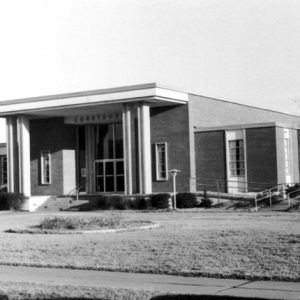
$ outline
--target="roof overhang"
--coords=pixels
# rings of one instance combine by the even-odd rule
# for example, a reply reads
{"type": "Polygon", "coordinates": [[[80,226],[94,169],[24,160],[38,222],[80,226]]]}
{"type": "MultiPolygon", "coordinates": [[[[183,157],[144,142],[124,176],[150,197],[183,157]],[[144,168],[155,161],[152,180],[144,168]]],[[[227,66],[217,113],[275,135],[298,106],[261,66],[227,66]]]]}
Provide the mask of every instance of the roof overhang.
{"type": "Polygon", "coordinates": [[[40,112],[44,112],[64,109],[94,106],[109,104],[117,104],[146,101],[151,105],[154,106],[181,104],[186,104],[188,101],[188,94],[158,85],[154,82],[149,84],[139,85],[116,88],[97,90],[64,94],[38,97],[4,101],[0,101],[0,116],[6,116],[20,114],[37,114],[40,112]]]}
{"type": "Polygon", "coordinates": [[[194,132],[206,132],[211,131],[230,130],[234,130],[256,128],[274,127],[278,127],[296,129],[300,129],[300,124],[290,123],[272,122],[269,122],[265,123],[254,123],[248,124],[250,123],[245,124],[227,125],[222,126],[206,127],[194,127],[194,132]]]}

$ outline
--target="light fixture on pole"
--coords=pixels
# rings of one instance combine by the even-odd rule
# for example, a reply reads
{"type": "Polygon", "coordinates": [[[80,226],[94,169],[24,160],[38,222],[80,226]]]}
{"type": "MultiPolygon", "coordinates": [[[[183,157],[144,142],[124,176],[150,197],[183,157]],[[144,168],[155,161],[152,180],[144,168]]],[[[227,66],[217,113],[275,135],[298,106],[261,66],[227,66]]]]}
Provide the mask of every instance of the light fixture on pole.
{"type": "Polygon", "coordinates": [[[177,209],[176,200],[176,177],[179,172],[180,172],[182,171],[177,169],[173,169],[168,172],[172,175],[173,181],[173,192],[174,200],[174,204],[173,208],[176,209],[177,209]]]}

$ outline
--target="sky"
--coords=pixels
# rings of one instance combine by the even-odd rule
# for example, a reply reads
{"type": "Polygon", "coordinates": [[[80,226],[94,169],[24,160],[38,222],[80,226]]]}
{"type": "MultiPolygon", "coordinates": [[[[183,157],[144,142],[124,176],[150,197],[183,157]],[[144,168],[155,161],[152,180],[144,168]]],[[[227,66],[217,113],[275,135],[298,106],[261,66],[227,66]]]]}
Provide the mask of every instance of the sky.
{"type": "MultiPolygon", "coordinates": [[[[151,82],[157,82],[193,93],[294,114],[300,115],[300,0],[122,0],[0,0],[0,101],[19,98],[113,87],[151,82]]],[[[0,125],[0,142],[5,132],[3,121],[0,125]]]]}

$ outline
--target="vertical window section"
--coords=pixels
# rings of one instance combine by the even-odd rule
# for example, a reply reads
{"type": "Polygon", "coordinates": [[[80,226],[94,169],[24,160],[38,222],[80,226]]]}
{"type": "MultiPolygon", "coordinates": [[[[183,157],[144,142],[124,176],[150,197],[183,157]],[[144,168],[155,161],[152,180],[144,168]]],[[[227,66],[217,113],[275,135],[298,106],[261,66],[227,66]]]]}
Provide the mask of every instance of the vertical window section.
{"type": "Polygon", "coordinates": [[[41,151],[41,183],[44,184],[50,184],[51,182],[51,166],[50,155],[50,151],[46,150],[42,150],[44,151],[41,151]]]}
{"type": "Polygon", "coordinates": [[[229,141],[229,162],[230,172],[231,176],[243,176],[245,175],[245,171],[244,150],[244,143],[242,139],[238,139],[240,140],[235,140],[229,141]]]}
{"type": "Polygon", "coordinates": [[[291,151],[290,140],[290,136],[289,129],[284,129],[284,148],[285,166],[285,172],[286,176],[291,176],[292,171],[291,160],[291,151]]]}
{"type": "Polygon", "coordinates": [[[156,160],[156,180],[168,180],[168,174],[167,155],[167,144],[165,143],[157,143],[155,144],[156,160]]]}
{"type": "Polygon", "coordinates": [[[2,185],[6,185],[7,183],[7,156],[5,155],[1,155],[0,158],[0,186],[2,185]]]}

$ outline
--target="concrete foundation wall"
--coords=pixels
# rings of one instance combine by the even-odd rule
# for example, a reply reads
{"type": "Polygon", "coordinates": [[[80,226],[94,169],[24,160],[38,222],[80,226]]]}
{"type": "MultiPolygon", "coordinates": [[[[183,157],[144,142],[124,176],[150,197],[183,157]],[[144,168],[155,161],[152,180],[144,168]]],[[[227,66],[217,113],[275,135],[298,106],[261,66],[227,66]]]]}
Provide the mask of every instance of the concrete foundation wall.
{"type": "Polygon", "coordinates": [[[51,118],[47,119],[30,120],[31,162],[31,187],[32,195],[59,195],[64,193],[69,188],[70,180],[77,175],[74,171],[65,169],[73,164],[63,159],[67,152],[64,153],[65,150],[75,151],[76,147],[76,126],[64,124],[63,118],[51,118]],[[47,185],[41,185],[40,162],[40,154],[42,150],[49,150],[51,154],[51,184],[47,185]],[[64,190],[64,184],[66,185],[64,190]]]}

